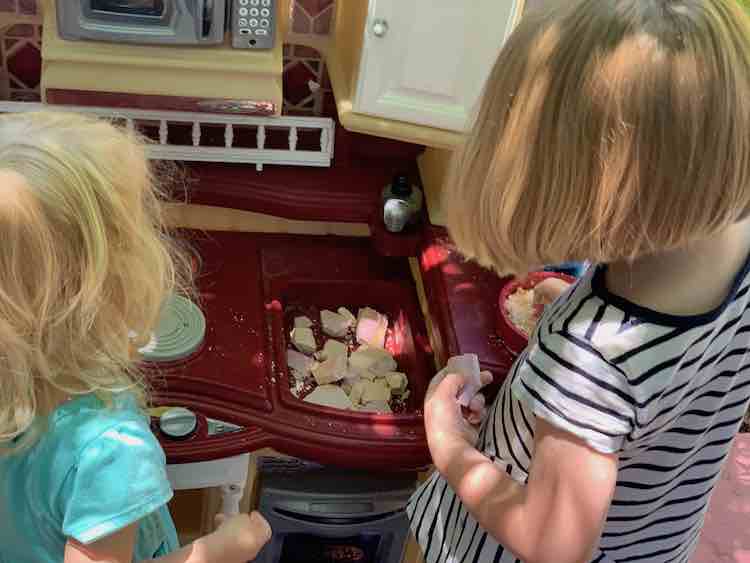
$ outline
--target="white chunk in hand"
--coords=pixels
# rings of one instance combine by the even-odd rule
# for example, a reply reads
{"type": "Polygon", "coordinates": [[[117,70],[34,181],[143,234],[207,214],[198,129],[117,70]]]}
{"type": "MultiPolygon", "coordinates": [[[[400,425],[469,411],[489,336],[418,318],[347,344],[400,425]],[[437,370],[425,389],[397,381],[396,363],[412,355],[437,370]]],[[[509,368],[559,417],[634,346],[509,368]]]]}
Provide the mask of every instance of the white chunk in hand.
{"type": "Polygon", "coordinates": [[[362,402],[366,404],[375,401],[389,401],[391,397],[391,391],[384,379],[378,379],[366,382],[361,399],[362,402]]]}
{"type": "Polygon", "coordinates": [[[312,354],[317,350],[317,346],[313,332],[310,328],[299,327],[292,330],[291,339],[294,346],[301,352],[305,354],[312,354]]]}
{"type": "Polygon", "coordinates": [[[339,381],[345,378],[348,373],[348,364],[346,355],[339,355],[330,358],[312,368],[312,373],[318,385],[325,385],[339,381]]]}
{"type": "Polygon", "coordinates": [[[346,355],[348,351],[347,346],[343,343],[329,338],[325,343],[323,349],[315,355],[317,360],[322,361],[341,355],[346,355]]]}
{"type": "Polygon", "coordinates": [[[479,391],[482,386],[479,362],[476,354],[466,354],[450,358],[445,369],[449,373],[456,373],[466,376],[466,382],[458,398],[459,404],[467,408],[471,400],[479,391]]]}
{"type": "Polygon", "coordinates": [[[388,318],[371,308],[366,307],[359,310],[357,322],[356,336],[359,343],[378,348],[384,348],[388,324],[388,318]]]}
{"type": "Polygon", "coordinates": [[[311,358],[293,349],[287,349],[287,366],[291,374],[295,379],[302,380],[306,378],[309,375],[314,362],[311,358]]]}
{"type": "Polygon", "coordinates": [[[363,346],[353,352],[349,360],[352,368],[361,372],[363,377],[365,377],[364,372],[371,372],[374,374],[383,374],[394,371],[398,368],[396,362],[390,354],[385,350],[381,348],[375,348],[367,346],[363,346]]]}
{"type": "Polygon", "coordinates": [[[335,385],[321,385],[304,398],[304,402],[341,409],[354,409],[353,403],[342,389],[335,385]]]}
{"type": "Polygon", "coordinates": [[[337,338],[341,338],[347,335],[350,325],[349,320],[345,317],[329,310],[323,310],[321,313],[321,319],[322,329],[325,334],[337,338]]]}
{"type": "Polygon", "coordinates": [[[294,328],[311,328],[313,325],[312,321],[308,317],[304,316],[294,318],[294,328]]]}

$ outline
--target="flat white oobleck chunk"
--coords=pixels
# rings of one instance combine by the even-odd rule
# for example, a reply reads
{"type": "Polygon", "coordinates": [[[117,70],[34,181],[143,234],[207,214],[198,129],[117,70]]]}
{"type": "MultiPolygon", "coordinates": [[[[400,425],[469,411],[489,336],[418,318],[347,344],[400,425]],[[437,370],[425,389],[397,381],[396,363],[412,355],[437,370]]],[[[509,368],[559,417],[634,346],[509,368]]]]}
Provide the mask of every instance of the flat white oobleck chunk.
{"type": "Polygon", "coordinates": [[[321,313],[321,319],[322,329],[325,334],[337,338],[343,338],[349,330],[350,324],[347,318],[337,313],[327,310],[323,310],[321,313]]]}
{"type": "Polygon", "coordinates": [[[313,325],[312,321],[308,317],[304,316],[299,316],[294,319],[294,328],[311,328],[313,325]]]}
{"type": "Polygon", "coordinates": [[[362,346],[353,353],[350,358],[350,364],[352,368],[361,372],[365,372],[369,371],[375,374],[383,374],[397,370],[397,363],[387,351],[381,348],[377,348],[366,346],[362,346]]]}
{"type": "Polygon", "coordinates": [[[388,318],[371,308],[366,307],[359,310],[357,322],[356,336],[359,343],[378,348],[384,348],[388,324],[388,318]]]}
{"type": "Polygon", "coordinates": [[[297,379],[303,379],[308,376],[314,363],[311,358],[293,349],[287,349],[287,365],[291,374],[297,379]]]}
{"type": "Polygon", "coordinates": [[[348,364],[346,355],[338,355],[330,358],[322,363],[318,364],[312,368],[312,373],[318,385],[325,385],[339,381],[345,378],[348,373],[348,364]]]}
{"type": "Polygon", "coordinates": [[[317,347],[313,331],[309,328],[300,327],[292,330],[291,335],[291,339],[293,344],[298,350],[304,354],[312,354],[316,351],[317,347]]]}
{"type": "Polygon", "coordinates": [[[389,401],[391,397],[391,391],[384,379],[378,379],[366,382],[361,400],[364,404],[375,401],[389,401]]]}
{"type": "Polygon", "coordinates": [[[321,361],[323,361],[341,355],[347,355],[348,351],[347,346],[343,343],[333,339],[328,339],[325,343],[323,349],[316,354],[316,358],[321,361]]]}
{"type": "Polygon", "coordinates": [[[338,314],[346,318],[349,324],[349,327],[354,327],[357,321],[356,317],[355,317],[351,311],[345,307],[339,307],[337,310],[338,314]]]}
{"type": "Polygon", "coordinates": [[[350,399],[355,405],[360,403],[366,387],[367,381],[360,379],[354,383],[349,394],[350,399]]]}
{"type": "Polygon", "coordinates": [[[319,405],[342,409],[353,409],[354,406],[349,398],[341,388],[335,385],[320,385],[303,399],[306,402],[319,405]]]}
{"type": "Polygon", "coordinates": [[[398,372],[391,372],[386,374],[385,375],[385,379],[388,385],[394,394],[402,394],[406,390],[408,383],[407,377],[404,373],[398,372]]]}

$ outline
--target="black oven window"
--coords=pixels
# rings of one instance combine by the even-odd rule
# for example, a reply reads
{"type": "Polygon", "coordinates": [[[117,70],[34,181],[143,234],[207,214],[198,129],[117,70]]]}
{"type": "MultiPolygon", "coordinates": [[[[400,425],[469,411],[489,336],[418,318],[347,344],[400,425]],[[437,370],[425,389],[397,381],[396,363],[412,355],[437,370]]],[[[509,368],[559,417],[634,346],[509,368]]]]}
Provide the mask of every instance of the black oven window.
{"type": "Polygon", "coordinates": [[[91,5],[93,10],[115,14],[157,17],[162,17],[165,9],[165,0],[91,0],[91,5]]]}
{"type": "Polygon", "coordinates": [[[356,537],[331,539],[318,536],[303,534],[289,534],[285,536],[281,556],[278,563],[377,563],[377,554],[381,536],[373,535],[361,535],[356,537]]]}

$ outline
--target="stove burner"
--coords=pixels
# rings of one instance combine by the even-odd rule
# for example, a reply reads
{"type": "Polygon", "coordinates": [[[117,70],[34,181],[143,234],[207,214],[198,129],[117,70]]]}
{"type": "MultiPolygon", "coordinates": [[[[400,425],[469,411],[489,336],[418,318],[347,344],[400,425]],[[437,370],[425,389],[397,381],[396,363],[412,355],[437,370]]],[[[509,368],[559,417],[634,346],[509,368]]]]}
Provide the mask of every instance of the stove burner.
{"type": "Polygon", "coordinates": [[[203,341],[206,329],[206,320],[201,310],[193,302],[186,298],[178,295],[172,295],[164,304],[158,325],[149,343],[139,350],[144,360],[152,362],[173,362],[187,358],[199,348],[203,341]]]}

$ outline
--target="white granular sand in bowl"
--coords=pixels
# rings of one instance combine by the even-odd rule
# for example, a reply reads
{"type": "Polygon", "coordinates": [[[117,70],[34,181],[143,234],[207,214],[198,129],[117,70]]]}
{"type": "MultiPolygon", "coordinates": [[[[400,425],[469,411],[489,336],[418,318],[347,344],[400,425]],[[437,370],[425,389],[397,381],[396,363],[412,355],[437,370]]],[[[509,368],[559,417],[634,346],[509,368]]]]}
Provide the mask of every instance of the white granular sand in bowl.
{"type": "Polygon", "coordinates": [[[505,307],[507,313],[512,323],[522,332],[528,337],[533,331],[538,319],[534,307],[534,289],[527,289],[519,288],[507,297],[505,307]]]}

